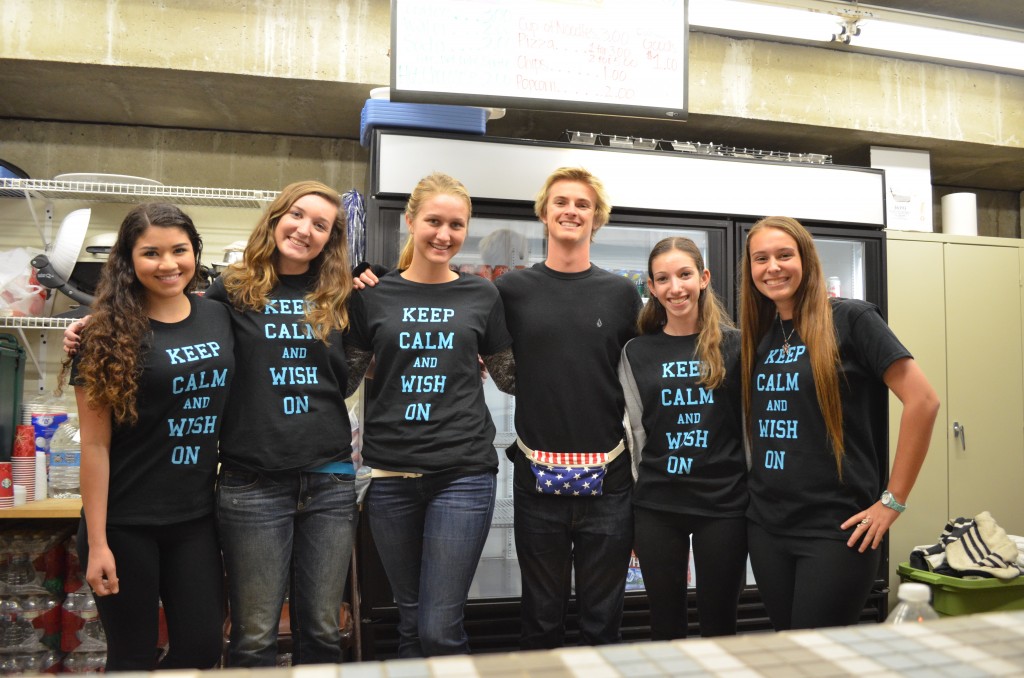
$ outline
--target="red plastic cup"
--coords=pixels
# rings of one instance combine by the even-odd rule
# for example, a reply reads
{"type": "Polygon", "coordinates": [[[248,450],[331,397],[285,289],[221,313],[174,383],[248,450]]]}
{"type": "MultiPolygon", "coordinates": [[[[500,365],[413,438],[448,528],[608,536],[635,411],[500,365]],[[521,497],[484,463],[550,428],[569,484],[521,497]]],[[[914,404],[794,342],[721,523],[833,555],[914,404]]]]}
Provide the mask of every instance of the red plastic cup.
{"type": "Polygon", "coordinates": [[[0,508],[13,507],[14,495],[13,469],[10,461],[0,462],[0,508]]]}
{"type": "Polygon", "coordinates": [[[35,437],[34,426],[30,425],[17,425],[12,452],[12,457],[35,457],[35,437]]]}

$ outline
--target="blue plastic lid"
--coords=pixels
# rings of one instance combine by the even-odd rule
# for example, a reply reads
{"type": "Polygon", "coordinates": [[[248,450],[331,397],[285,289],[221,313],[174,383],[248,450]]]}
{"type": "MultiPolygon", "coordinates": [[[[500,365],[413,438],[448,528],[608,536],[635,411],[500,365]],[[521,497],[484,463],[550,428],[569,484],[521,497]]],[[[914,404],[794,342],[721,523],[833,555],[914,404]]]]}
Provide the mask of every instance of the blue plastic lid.
{"type": "Polygon", "coordinates": [[[4,160],[0,159],[0,178],[20,178],[25,179],[29,178],[28,174],[15,165],[4,160]]]}

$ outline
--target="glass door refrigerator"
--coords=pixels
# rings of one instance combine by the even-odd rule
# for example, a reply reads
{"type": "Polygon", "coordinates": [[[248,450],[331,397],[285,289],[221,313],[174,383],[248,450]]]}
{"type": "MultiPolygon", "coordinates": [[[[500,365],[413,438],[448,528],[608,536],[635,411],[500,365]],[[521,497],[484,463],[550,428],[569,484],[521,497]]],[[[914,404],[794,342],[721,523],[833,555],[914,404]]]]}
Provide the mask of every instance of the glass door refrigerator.
{"type": "MultiPolygon", "coordinates": [[[[420,177],[438,170],[464,180],[473,198],[473,214],[464,246],[452,263],[462,271],[492,279],[545,260],[547,252],[542,226],[533,212],[532,199],[550,170],[567,165],[585,166],[603,179],[612,194],[613,210],[610,223],[598,231],[591,249],[592,264],[632,280],[640,296],[646,298],[647,257],[654,244],[668,235],[693,238],[704,255],[716,291],[734,318],[737,310],[736,276],[746,232],[760,214],[788,214],[801,220],[815,235],[830,285],[838,294],[885,304],[882,173],[859,168],[791,167],[754,160],[711,160],[682,172],[676,165],[679,154],[598,148],[577,149],[563,143],[522,141],[421,132],[377,130],[372,140],[367,215],[367,261],[394,267],[407,232],[403,216],[405,200],[420,177]]],[[[514,443],[514,398],[501,393],[488,380],[483,388],[497,431],[494,446],[499,465],[497,503],[491,528],[466,607],[466,626],[473,652],[517,650],[518,646],[520,578],[514,538],[511,467],[504,450],[514,443]]],[[[358,538],[363,657],[383,659],[397,655],[397,612],[364,518],[358,538]]],[[[649,610],[642,587],[642,564],[630,572],[621,634],[626,641],[649,639],[649,610]]],[[[749,568],[747,585],[740,599],[739,630],[746,631],[771,629],[749,568]]],[[[873,594],[862,618],[882,619],[885,593],[873,594]]],[[[697,636],[695,591],[691,588],[687,601],[691,635],[697,636]]],[[[570,601],[566,643],[576,643],[574,605],[570,601]]],[[[884,564],[877,589],[885,590],[884,564]]]]}

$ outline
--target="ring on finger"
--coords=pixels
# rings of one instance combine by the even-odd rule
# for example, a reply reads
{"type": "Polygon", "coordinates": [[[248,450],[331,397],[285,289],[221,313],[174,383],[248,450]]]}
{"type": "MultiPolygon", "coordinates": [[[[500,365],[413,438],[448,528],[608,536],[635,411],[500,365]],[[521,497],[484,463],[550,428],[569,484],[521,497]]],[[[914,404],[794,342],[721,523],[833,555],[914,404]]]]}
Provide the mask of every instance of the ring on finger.
{"type": "Polygon", "coordinates": [[[871,521],[870,517],[866,517],[860,521],[858,525],[868,525],[871,521]]]}

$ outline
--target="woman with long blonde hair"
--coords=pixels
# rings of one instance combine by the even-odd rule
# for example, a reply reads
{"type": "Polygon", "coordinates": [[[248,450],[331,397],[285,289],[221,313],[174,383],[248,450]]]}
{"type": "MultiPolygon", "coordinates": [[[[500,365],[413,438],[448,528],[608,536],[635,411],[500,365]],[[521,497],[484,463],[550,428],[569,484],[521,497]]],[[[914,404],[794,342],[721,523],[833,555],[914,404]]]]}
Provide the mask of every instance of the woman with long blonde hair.
{"type": "Polygon", "coordinates": [[[365,425],[363,459],[374,471],[365,502],[373,537],[399,611],[399,657],[415,657],[467,653],[470,645],[463,625],[464,609],[473,577],[490,529],[496,494],[497,455],[493,446],[495,428],[486,405],[478,365],[481,354],[500,388],[512,390],[511,338],[506,328],[504,309],[495,286],[483,278],[453,271],[450,264],[467,238],[472,200],[460,181],[437,172],[422,179],[412,191],[404,214],[409,236],[396,269],[353,297],[350,343],[354,374],[361,375],[372,356],[375,364],[365,425]]]}
{"type": "Polygon", "coordinates": [[[643,573],[651,611],[651,633],[654,640],[684,638],[687,634],[688,561],[692,543],[694,562],[698,572],[697,605],[701,637],[736,634],[738,599],[746,578],[746,463],[743,445],[739,383],[739,336],[711,287],[711,275],[696,244],[687,238],[671,237],[657,242],[649,256],[647,285],[651,296],[638,317],[639,336],[625,344],[618,370],[625,397],[635,484],[633,492],[635,548],[643,573]]]}
{"type": "Polygon", "coordinates": [[[767,217],[757,222],[747,236],[740,281],[743,398],[752,462],[749,476],[748,543],[753,571],[770,618],[776,630],[853,624],[858,620],[877,573],[883,536],[904,509],[925,456],[939,404],[937,396],[911,355],[892,333],[875,305],[857,300],[828,298],[820,260],[809,231],[790,217],[767,217]],[[890,390],[904,405],[891,472],[886,479],[887,394],[890,390]]]}

